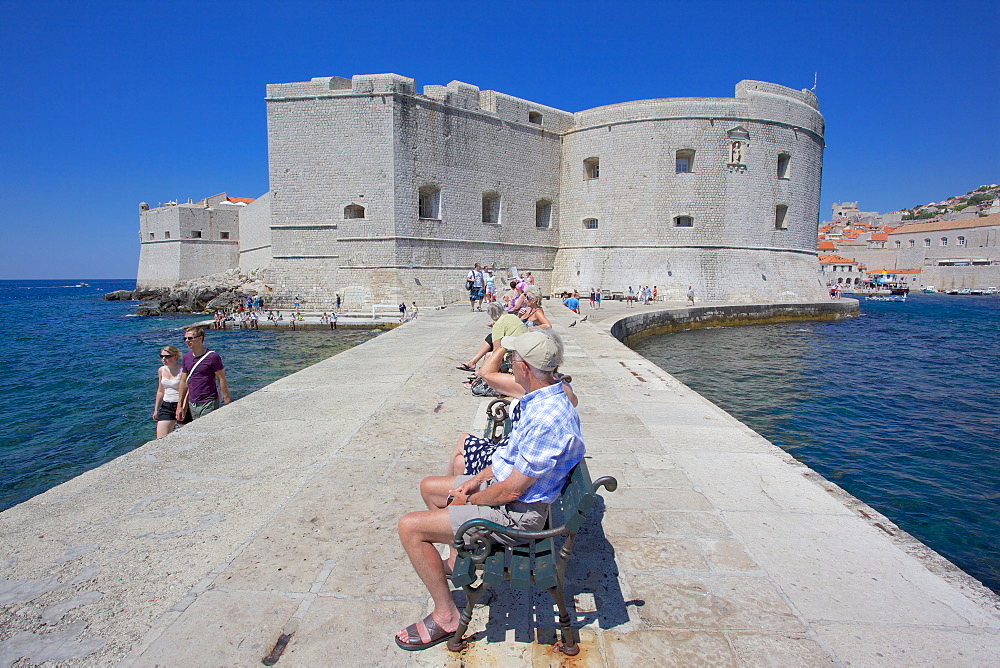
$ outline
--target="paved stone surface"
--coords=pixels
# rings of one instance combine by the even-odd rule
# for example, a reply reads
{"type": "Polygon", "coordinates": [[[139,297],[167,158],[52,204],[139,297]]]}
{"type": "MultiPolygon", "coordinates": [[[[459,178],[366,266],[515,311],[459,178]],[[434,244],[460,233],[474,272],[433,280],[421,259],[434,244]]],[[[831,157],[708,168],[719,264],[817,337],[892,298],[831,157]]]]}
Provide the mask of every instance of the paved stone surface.
{"type": "Polygon", "coordinates": [[[460,656],[441,647],[405,654],[392,643],[393,632],[424,615],[429,602],[397,542],[396,518],[421,504],[416,486],[422,476],[440,472],[460,432],[481,428],[483,402],[460,387],[463,374],[455,369],[486,335],[486,317],[459,306],[432,313],[265,388],[178,431],[0,514],[0,666],[42,663],[82,665],[257,665],[283,633],[292,635],[278,665],[719,665],[995,665],[1000,653],[999,599],[888,522],[611,337],[608,328],[629,311],[609,303],[585,322],[554,304],[547,309],[568,346],[564,371],[573,374],[593,475],[615,475],[621,484],[595,511],[568,574],[584,651],[570,663],[553,654],[555,617],[546,593],[501,591],[473,619],[474,643],[460,656]]]}

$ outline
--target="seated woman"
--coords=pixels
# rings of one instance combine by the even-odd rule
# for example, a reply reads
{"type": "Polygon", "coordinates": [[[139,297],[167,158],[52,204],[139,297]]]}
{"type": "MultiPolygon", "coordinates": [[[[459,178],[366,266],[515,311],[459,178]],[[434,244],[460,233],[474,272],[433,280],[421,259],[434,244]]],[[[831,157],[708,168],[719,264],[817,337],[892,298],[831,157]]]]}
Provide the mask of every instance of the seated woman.
{"type": "Polygon", "coordinates": [[[540,303],[540,298],[529,292],[526,295],[526,306],[517,314],[526,327],[535,327],[547,329],[551,329],[551,324],[545,315],[540,303]]]}
{"type": "Polygon", "coordinates": [[[491,332],[487,336],[475,355],[467,362],[456,367],[457,369],[472,372],[476,371],[476,363],[494,349],[494,342],[498,342],[503,336],[512,335],[518,335],[526,331],[526,327],[520,319],[513,315],[504,313],[503,306],[496,301],[487,306],[487,313],[491,320],[489,325],[491,332]]]}
{"type": "MultiPolygon", "coordinates": [[[[493,452],[507,443],[506,436],[496,443],[484,438],[465,433],[460,438],[449,460],[446,475],[474,475],[487,467],[491,462],[493,452]]],[[[503,396],[519,399],[525,394],[524,388],[515,381],[512,374],[501,372],[500,367],[507,351],[499,344],[503,337],[495,339],[497,343],[493,351],[476,374],[503,396]]],[[[578,399],[570,385],[570,376],[556,375],[562,377],[562,388],[574,406],[578,405],[578,399]]],[[[512,402],[510,416],[511,422],[515,422],[520,418],[519,402],[512,402]]],[[[543,333],[558,338],[557,334],[550,330],[543,333]]]]}

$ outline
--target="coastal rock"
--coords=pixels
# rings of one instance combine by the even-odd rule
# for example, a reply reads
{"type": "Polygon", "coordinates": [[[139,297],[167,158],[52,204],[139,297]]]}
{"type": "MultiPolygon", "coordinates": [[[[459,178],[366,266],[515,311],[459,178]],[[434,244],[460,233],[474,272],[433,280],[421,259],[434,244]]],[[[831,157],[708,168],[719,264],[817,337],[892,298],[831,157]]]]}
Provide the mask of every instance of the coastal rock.
{"type": "Polygon", "coordinates": [[[249,276],[230,271],[225,273],[202,277],[179,283],[171,287],[155,288],[138,288],[134,290],[121,290],[104,294],[104,300],[135,300],[145,302],[137,308],[136,315],[160,315],[164,313],[190,313],[209,312],[233,307],[248,297],[266,294],[268,290],[262,276],[254,275],[249,276]]]}

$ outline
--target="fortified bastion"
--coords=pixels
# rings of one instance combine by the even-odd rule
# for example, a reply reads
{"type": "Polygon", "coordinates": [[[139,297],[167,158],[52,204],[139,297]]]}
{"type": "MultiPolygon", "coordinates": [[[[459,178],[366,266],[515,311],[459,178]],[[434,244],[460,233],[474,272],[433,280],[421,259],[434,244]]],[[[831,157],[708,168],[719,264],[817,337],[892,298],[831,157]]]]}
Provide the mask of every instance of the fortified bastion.
{"type": "MultiPolygon", "coordinates": [[[[824,126],[815,95],[769,83],[741,80],[733,98],[676,98],[628,102],[572,113],[457,81],[416,90],[415,81],[392,73],[268,85],[266,94],[270,192],[239,211],[235,265],[246,271],[263,268],[273,296],[321,306],[337,291],[355,304],[410,299],[435,304],[463,299],[462,276],[475,261],[532,272],[544,291],[622,289],[629,285],[656,284],[667,297],[680,298],[692,284],[701,298],[734,302],[793,302],[823,299],[816,248],[824,126]]],[[[173,273],[151,266],[142,250],[139,286],[162,285],[173,273]]],[[[167,243],[143,227],[142,244],[167,243]]],[[[189,266],[184,245],[178,244],[178,265],[189,266]]]]}

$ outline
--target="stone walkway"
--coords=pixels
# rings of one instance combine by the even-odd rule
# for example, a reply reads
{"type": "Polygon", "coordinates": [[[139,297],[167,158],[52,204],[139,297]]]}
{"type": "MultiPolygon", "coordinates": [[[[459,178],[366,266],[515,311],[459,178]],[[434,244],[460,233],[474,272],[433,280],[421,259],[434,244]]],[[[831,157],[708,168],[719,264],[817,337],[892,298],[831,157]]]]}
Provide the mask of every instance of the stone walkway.
{"type": "MultiPolygon", "coordinates": [[[[79,665],[258,665],[284,633],[291,636],[278,665],[555,665],[553,608],[545,593],[514,595],[505,589],[473,619],[473,645],[459,657],[441,647],[407,654],[393,644],[394,631],[424,616],[428,600],[397,542],[394,523],[401,514],[421,506],[416,484],[426,474],[440,473],[460,432],[482,427],[484,403],[464,390],[455,365],[466,360],[487,332],[485,316],[457,306],[440,311],[422,310],[419,319],[267,387],[193,424],[0,514],[0,668],[25,657],[29,663],[64,662],[79,665]]],[[[564,371],[573,374],[593,476],[615,475],[621,484],[594,513],[570,570],[584,650],[572,665],[642,666],[667,665],[995,665],[1000,654],[999,599],[922,545],[612,338],[607,329],[627,311],[616,303],[569,328],[575,315],[554,304],[546,308],[568,347],[564,371]]]]}

